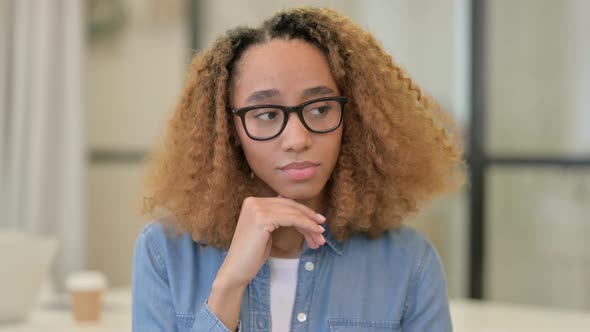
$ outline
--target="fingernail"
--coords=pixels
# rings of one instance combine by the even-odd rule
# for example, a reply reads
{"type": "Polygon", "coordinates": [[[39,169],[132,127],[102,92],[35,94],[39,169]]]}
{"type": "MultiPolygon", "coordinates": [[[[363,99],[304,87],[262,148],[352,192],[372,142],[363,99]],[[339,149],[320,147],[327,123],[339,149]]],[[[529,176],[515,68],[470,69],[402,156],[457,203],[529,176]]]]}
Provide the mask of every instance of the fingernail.
{"type": "Polygon", "coordinates": [[[325,230],[325,228],[320,225],[316,225],[318,226],[318,230],[322,231],[321,232],[322,234],[325,230]]]}
{"type": "Polygon", "coordinates": [[[320,235],[322,240],[322,244],[321,242],[322,245],[326,243],[326,241],[323,235],[320,235]]]}
{"type": "Polygon", "coordinates": [[[318,217],[322,220],[322,222],[326,220],[326,219],[327,218],[322,215],[318,213],[316,213],[318,217]]]}

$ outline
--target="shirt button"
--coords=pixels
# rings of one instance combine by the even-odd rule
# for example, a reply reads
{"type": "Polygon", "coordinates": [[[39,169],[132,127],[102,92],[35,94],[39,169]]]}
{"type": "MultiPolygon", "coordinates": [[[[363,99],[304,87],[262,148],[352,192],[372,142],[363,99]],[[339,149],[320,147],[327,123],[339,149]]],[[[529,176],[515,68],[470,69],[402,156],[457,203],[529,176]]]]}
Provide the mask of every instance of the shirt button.
{"type": "Polygon", "coordinates": [[[297,316],[297,320],[302,323],[306,321],[307,319],[307,315],[304,313],[299,313],[297,316]]]}
{"type": "Polygon", "coordinates": [[[314,263],[312,262],[306,262],[305,265],[305,269],[308,271],[312,271],[314,268],[314,263]]]}
{"type": "Polygon", "coordinates": [[[257,320],[257,324],[258,328],[263,329],[266,327],[266,319],[262,318],[258,318],[257,320]]]}

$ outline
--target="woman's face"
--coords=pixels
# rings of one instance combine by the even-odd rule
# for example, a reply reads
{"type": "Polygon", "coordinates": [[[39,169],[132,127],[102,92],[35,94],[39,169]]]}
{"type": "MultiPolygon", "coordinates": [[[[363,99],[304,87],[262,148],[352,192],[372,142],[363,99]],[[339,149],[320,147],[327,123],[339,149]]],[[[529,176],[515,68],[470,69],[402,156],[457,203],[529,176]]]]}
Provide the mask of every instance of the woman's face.
{"type": "MultiPolygon", "coordinates": [[[[330,71],[326,58],[318,48],[301,40],[290,40],[274,39],[266,43],[255,46],[245,52],[237,66],[231,90],[231,107],[236,108],[266,104],[294,106],[317,98],[339,96],[340,93],[330,71]]],[[[324,188],[336,164],[340,149],[343,125],[330,133],[312,133],[305,128],[296,113],[290,113],[288,122],[283,132],[277,137],[264,141],[254,140],[248,137],[239,117],[234,115],[234,128],[249,165],[256,177],[270,190],[269,195],[279,194],[284,197],[300,200],[310,200],[318,196],[324,188]],[[304,169],[285,169],[289,164],[310,162],[312,167],[304,169]]],[[[268,119],[268,115],[262,115],[264,119],[268,119]]]]}

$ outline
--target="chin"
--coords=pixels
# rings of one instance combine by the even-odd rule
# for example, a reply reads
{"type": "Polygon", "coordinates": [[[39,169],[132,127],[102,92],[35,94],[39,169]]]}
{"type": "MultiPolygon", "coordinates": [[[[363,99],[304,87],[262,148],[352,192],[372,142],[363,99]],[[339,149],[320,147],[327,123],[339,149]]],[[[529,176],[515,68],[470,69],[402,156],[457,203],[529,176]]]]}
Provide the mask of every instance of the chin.
{"type": "Polygon", "coordinates": [[[304,201],[306,200],[310,200],[316,197],[322,192],[323,186],[321,186],[316,183],[297,183],[299,184],[284,185],[280,187],[277,191],[281,196],[289,198],[296,200],[300,200],[304,201]]]}

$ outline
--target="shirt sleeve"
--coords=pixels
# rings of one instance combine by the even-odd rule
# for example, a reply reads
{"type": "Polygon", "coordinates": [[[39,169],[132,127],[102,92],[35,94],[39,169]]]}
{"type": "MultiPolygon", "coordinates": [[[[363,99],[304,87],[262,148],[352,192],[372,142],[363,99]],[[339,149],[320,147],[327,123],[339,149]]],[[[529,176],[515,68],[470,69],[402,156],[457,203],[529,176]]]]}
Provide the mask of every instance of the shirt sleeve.
{"type": "MultiPolygon", "coordinates": [[[[169,286],[169,281],[167,276],[165,260],[161,250],[150,231],[150,226],[147,226],[140,234],[137,239],[133,259],[132,288],[132,331],[177,331],[176,316],[169,286]]],[[[205,301],[196,314],[191,332],[230,332],[223,324],[210,310],[205,301]]]]}
{"type": "MultiPolygon", "coordinates": [[[[197,314],[193,328],[192,332],[218,331],[231,332],[225,326],[218,318],[210,309],[207,303],[208,302],[204,302],[197,314]]],[[[239,320],[238,325],[237,332],[241,332],[241,323],[239,320]]]]}
{"type": "Polygon", "coordinates": [[[450,314],[446,279],[440,257],[432,245],[428,243],[420,260],[412,288],[409,290],[405,313],[402,322],[402,331],[407,332],[452,332],[452,324],[450,314]]]}

